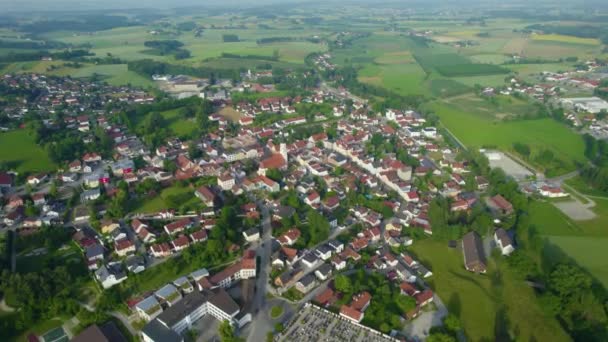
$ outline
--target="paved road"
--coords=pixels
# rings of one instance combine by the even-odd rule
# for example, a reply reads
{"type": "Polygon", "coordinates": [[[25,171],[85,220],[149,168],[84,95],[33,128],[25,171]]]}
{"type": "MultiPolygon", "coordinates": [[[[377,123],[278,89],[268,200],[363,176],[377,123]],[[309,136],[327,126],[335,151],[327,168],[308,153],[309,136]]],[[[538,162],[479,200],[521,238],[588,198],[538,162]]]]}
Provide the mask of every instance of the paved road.
{"type": "Polygon", "coordinates": [[[262,218],[262,238],[260,243],[257,248],[256,253],[260,260],[259,271],[256,282],[256,290],[253,303],[253,309],[255,313],[247,339],[249,341],[264,341],[268,332],[272,330],[273,323],[267,313],[270,307],[265,297],[268,290],[268,281],[270,270],[270,266],[272,230],[270,212],[266,205],[260,201],[257,201],[257,206],[261,208],[262,218]]]}

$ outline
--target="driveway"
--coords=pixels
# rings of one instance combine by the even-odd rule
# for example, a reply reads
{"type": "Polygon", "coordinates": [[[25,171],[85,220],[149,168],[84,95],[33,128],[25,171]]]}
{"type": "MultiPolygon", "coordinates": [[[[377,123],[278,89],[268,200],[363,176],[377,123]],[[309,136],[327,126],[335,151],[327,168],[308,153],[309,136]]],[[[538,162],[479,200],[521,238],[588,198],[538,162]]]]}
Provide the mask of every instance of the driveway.
{"type": "Polygon", "coordinates": [[[437,310],[435,311],[423,312],[402,330],[405,335],[415,340],[423,340],[427,338],[430,330],[433,327],[443,325],[442,320],[449,312],[441,300],[437,295],[434,295],[433,300],[437,310]]]}

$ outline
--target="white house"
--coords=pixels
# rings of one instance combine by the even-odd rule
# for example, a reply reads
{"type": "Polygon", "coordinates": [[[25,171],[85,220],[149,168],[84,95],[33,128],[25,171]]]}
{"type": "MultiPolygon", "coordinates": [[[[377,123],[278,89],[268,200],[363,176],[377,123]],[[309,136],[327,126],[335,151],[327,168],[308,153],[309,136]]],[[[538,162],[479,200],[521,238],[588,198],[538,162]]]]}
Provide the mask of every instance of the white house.
{"type": "Polygon", "coordinates": [[[495,231],[494,235],[494,239],[496,243],[496,244],[501,251],[502,255],[508,255],[512,253],[515,249],[511,238],[505,230],[501,228],[500,228],[495,231]]]}

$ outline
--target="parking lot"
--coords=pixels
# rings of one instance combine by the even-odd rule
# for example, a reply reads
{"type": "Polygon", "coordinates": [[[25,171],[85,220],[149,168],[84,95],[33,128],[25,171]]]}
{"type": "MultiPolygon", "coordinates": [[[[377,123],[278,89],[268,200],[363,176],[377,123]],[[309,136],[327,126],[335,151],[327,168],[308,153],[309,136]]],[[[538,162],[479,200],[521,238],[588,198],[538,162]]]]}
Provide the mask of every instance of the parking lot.
{"type": "Polygon", "coordinates": [[[371,329],[363,327],[333,313],[310,304],[307,304],[287,325],[283,333],[274,340],[277,341],[290,341],[313,342],[319,341],[334,342],[342,341],[355,342],[373,341],[380,342],[398,340],[391,338],[371,329]]]}

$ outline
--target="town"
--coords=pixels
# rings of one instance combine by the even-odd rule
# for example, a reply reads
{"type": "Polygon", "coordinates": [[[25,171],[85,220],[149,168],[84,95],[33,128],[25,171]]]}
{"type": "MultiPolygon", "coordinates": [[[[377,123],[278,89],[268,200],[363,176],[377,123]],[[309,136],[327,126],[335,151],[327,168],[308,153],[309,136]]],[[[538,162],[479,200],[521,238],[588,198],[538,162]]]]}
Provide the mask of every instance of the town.
{"type": "Polygon", "coordinates": [[[148,342],[337,341],[601,341],[608,338],[603,248],[608,194],[608,89],[607,31],[599,26],[602,10],[586,4],[585,21],[562,14],[562,6],[535,4],[532,9],[549,13],[543,18],[525,8],[515,16],[486,4],[479,8],[392,5],[278,4],[245,8],[217,3],[217,8],[125,9],[125,13],[88,11],[52,15],[11,14],[0,32],[0,334],[8,341],[143,341],[148,342]]]}

